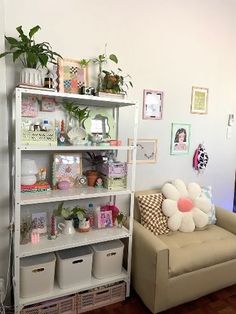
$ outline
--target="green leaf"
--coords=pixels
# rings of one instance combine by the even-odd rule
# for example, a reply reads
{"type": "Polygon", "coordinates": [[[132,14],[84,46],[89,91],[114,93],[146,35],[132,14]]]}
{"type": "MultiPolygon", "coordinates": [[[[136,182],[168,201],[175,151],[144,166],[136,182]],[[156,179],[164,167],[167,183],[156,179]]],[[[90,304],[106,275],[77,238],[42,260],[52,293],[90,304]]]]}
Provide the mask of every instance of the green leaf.
{"type": "Polygon", "coordinates": [[[19,37],[21,38],[24,43],[29,43],[29,41],[30,41],[24,33],[22,29],[22,26],[17,27],[16,29],[20,35],[19,37]]]}
{"type": "Polygon", "coordinates": [[[118,63],[118,59],[117,59],[116,55],[112,54],[109,56],[109,59],[117,64],[118,63]]]}
{"type": "Polygon", "coordinates": [[[38,54],[39,61],[42,67],[46,67],[48,60],[48,56],[45,54],[40,54],[39,56],[38,54]]]}
{"type": "Polygon", "coordinates": [[[18,40],[12,37],[9,37],[5,36],[5,38],[8,42],[10,45],[17,45],[18,44],[18,40]]]}
{"type": "Polygon", "coordinates": [[[30,28],[29,35],[30,40],[36,32],[39,32],[37,31],[41,29],[39,25],[36,25],[36,26],[31,29],[30,28]]]}
{"type": "Polygon", "coordinates": [[[32,52],[28,52],[27,55],[26,59],[27,61],[27,66],[31,68],[35,68],[37,67],[38,59],[37,55],[34,55],[36,54],[32,52]]]}
{"type": "Polygon", "coordinates": [[[21,50],[17,50],[13,52],[13,61],[15,62],[19,57],[22,53],[22,51],[21,50]]]}

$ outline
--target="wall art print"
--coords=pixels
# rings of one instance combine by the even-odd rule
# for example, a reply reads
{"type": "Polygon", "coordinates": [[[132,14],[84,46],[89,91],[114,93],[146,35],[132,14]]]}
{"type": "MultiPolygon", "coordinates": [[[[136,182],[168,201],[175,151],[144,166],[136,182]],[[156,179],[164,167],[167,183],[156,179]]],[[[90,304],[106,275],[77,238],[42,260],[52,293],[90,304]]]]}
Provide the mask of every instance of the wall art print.
{"type": "MultiPolygon", "coordinates": [[[[136,162],[139,163],[155,163],[157,159],[157,139],[137,139],[137,143],[136,145],[137,149],[136,156],[136,162]]],[[[129,150],[128,153],[128,163],[132,163],[133,161],[133,150],[129,150]]],[[[132,138],[129,138],[128,141],[128,145],[131,146],[133,145],[134,141],[132,138]]]]}
{"type": "Polygon", "coordinates": [[[81,61],[71,59],[67,59],[66,58],[62,59],[58,59],[58,71],[59,87],[58,85],[59,92],[72,93],[78,94],[79,91],[82,86],[86,86],[87,84],[87,68],[81,67],[80,62],[81,61]]]}
{"type": "Polygon", "coordinates": [[[198,114],[207,114],[208,106],[208,88],[198,87],[194,87],[193,85],[192,89],[191,108],[191,113],[198,114]]]}
{"type": "Polygon", "coordinates": [[[155,90],[153,90],[145,89],[143,92],[143,119],[156,120],[162,119],[163,105],[163,92],[155,90]]]}
{"type": "Polygon", "coordinates": [[[179,155],[188,154],[189,150],[190,142],[190,133],[191,125],[189,124],[176,123],[172,123],[171,130],[171,147],[170,151],[171,155],[179,155]]]}

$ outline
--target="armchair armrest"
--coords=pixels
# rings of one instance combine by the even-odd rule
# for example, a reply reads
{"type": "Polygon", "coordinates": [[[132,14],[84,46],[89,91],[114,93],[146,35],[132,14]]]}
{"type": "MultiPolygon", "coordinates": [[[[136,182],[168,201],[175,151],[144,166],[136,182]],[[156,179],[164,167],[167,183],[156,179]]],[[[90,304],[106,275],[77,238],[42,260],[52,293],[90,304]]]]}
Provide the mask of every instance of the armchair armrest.
{"type": "Polygon", "coordinates": [[[168,264],[169,252],[168,248],[161,240],[161,239],[154,235],[134,219],[133,238],[132,269],[132,283],[137,293],[141,296],[144,303],[151,309],[155,309],[158,301],[158,307],[161,308],[161,303],[165,304],[167,295],[168,274],[169,262],[168,264]]]}
{"type": "Polygon", "coordinates": [[[225,229],[232,233],[236,234],[236,214],[232,212],[226,210],[222,208],[216,206],[216,216],[217,222],[216,220],[216,225],[225,229]]]}

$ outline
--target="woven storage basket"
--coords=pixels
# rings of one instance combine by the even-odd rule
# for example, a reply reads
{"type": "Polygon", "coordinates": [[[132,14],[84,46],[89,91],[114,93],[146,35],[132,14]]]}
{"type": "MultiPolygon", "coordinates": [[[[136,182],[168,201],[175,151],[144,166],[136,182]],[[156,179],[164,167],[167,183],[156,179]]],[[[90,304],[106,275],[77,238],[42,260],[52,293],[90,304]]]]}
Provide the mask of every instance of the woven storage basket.
{"type": "Polygon", "coordinates": [[[125,298],[125,282],[123,282],[107,287],[101,287],[100,289],[91,291],[83,292],[77,294],[77,314],[81,313],[95,309],[111,304],[119,302],[124,300],[125,298]]]}
{"type": "Polygon", "coordinates": [[[69,296],[58,299],[54,299],[54,300],[41,303],[37,305],[32,306],[25,308],[21,311],[21,314],[76,314],[76,295],[71,295],[73,296],[69,296]]]}

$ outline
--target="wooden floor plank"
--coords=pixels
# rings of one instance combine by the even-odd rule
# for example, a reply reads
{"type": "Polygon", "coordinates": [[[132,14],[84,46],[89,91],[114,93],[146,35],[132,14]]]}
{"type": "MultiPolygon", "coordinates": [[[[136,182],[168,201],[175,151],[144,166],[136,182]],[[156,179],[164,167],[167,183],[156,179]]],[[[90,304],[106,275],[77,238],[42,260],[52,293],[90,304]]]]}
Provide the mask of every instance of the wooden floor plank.
{"type": "MultiPolygon", "coordinates": [[[[199,299],[162,312],[162,314],[236,314],[236,285],[232,286],[203,297],[199,299]]],[[[134,291],[131,292],[131,297],[127,298],[125,301],[105,307],[92,311],[86,313],[88,314],[148,314],[152,313],[148,310],[134,291]]]]}

